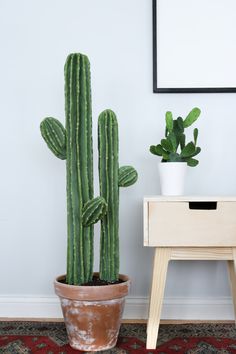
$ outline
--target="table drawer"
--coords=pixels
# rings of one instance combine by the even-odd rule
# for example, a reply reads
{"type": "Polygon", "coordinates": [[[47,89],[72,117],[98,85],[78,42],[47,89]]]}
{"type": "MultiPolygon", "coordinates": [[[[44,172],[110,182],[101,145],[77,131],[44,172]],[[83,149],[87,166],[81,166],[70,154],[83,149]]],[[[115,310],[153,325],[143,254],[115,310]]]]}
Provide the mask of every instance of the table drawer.
{"type": "Polygon", "coordinates": [[[190,247],[236,247],[236,202],[208,201],[201,202],[197,201],[165,202],[151,201],[147,203],[147,214],[148,219],[147,228],[147,235],[145,245],[157,247],[169,247],[173,246],[190,247]]]}

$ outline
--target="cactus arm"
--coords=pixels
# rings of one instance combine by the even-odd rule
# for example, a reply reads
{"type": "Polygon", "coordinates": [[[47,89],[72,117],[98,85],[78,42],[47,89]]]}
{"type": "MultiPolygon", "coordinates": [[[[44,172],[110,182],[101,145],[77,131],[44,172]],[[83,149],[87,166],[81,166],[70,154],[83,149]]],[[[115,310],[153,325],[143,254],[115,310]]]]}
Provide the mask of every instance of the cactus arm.
{"type": "Polygon", "coordinates": [[[119,186],[128,186],[136,182],[138,176],[136,170],[130,166],[124,166],[119,168],[118,161],[118,126],[115,114],[110,110],[106,110],[100,114],[98,122],[99,173],[100,189],[100,194],[106,201],[108,206],[106,214],[101,221],[100,255],[100,278],[109,282],[113,282],[119,279],[119,231],[118,227],[119,223],[119,186]]]}
{"type": "MultiPolygon", "coordinates": [[[[107,145],[108,147],[107,140],[108,138],[105,124],[106,124],[105,118],[106,116],[104,112],[104,114],[99,116],[98,125],[98,138],[99,160],[99,167],[100,195],[104,197],[107,202],[109,197],[106,184],[108,180],[107,175],[107,160],[106,156],[107,152],[107,145]]],[[[101,221],[101,225],[100,246],[100,278],[104,279],[108,279],[109,273],[108,265],[110,260],[109,259],[110,244],[109,231],[108,212],[110,213],[109,208],[107,214],[101,221]]]]}
{"type": "Polygon", "coordinates": [[[99,168],[100,190],[100,194],[106,201],[108,205],[107,213],[101,221],[100,255],[100,278],[107,281],[112,282],[118,279],[119,269],[119,247],[118,230],[119,198],[118,175],[118,127],[115,114],[111,110],[106,110],[100,114],[98,122],[99,155],[99,168]]]}
{"type": "Polygon", "coordinates": [[[137,171],[131,166],[123,166],[119,168],[118,179],[119,187],[127,187],[132,185],[137,181],[138,177],[137,171]]]}
{"type": "Polygon", "coordinates": [[[41,132],[42,136],[49,148],[54,154],[54,155],[63,160],[66,159],[66,133],[65,129],[61,123],[56,119],[51,117],[47,117],[41,122],[40,127],[41,132]]]}
{"type": "Polygon", "coordinates": [[[84,204],[82,218],[84,227],[85,226],[89,226],[93,224],[102,219],[105,215],[107,211],[107,204],[104,198],[102,197],[98,197],[91,200],[84,204]]]}

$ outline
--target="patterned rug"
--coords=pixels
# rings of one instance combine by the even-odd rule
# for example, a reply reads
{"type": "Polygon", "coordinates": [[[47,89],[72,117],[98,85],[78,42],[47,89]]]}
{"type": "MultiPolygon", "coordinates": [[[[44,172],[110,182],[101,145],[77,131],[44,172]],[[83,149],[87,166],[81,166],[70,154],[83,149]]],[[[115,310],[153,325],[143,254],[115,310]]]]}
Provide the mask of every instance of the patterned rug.
{"type": "MultiPolygon", "coordinates": [[[[178,353],[195,354],[211,354],[215,353],[222,354],[236,354],[236,330],[234,324],[202,324],[192,324],[164,325],[160,325],[159,337],[156,350],[145,350],[146,332],[146,324],[122,324],[116,348],[106,351],[99,352],[101,353],[122,354],[139,354],[143,353],[152,354],[174,354],[178,353]]],[[[82,353],[71,348],[68,343],[64,323],[26,322],[0,322],[0,354],[29,354],[33,353],[42,354],[74,354],[82,353]]]]}

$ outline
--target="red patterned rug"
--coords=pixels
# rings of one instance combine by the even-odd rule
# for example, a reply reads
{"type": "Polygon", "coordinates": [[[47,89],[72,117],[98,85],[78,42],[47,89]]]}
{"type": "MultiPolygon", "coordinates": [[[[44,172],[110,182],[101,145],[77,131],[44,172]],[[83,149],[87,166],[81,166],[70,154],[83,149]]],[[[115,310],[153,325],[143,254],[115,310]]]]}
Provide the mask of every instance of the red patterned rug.
{"type": "MultiPolygon", "coordinates": [[[[178,353],[195,354],[211,354],[215,353],[222,354],[236,354],[236,330],[234,324],[202,324],[160,325],[159,337],[156,350],[145,350],[146,332],[146,325],[142,324],[122,324],[117,346],[113,349],[99,353],[130,354],[139,354],[143,353],[152,354],[174,354],[178,353]]],[[[29,354],[33,353],[42,354],[74,354],[82,353],[71,348],[68,343],[64,323],[21,322],[0,322],[0,354],[29,354]]]]}

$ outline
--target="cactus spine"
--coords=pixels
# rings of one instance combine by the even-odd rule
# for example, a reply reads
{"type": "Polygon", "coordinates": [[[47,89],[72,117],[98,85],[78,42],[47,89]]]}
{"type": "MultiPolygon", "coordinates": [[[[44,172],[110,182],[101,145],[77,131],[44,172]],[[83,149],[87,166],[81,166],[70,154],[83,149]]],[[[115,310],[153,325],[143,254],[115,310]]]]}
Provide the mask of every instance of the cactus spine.
{"type": "Polygon", "coordinates": [[[98,220],[102,220],[101,231],[101,247],[100,278],[109,282],[113,282],[118,279],[119,267],[118,213],[119,207],[119,186],[129,186],[137,180],[137,173],[133,167],[125,166],[119,169],[118,162],[118,127],[115,114],[109,110],[103,112],[99,118],[99,168],[101,196],[94,198],[93,183],[92,119],[90,77],[90,66],[88,58],[81,54],[76,53],[68,55],[65,65],[65,101],[66,129],[56,118],[48,117],[41,122],[40,128],[43,138],[54,155],[63,160],[66,159],[67,175],[67,227],[68,235],[67,258],[67,270],[66,283],[76,285],[80,285],[91,281],[93,276],[93,226],[98,220]]]}

